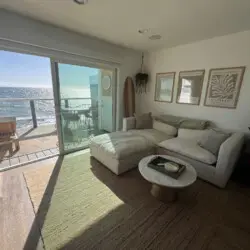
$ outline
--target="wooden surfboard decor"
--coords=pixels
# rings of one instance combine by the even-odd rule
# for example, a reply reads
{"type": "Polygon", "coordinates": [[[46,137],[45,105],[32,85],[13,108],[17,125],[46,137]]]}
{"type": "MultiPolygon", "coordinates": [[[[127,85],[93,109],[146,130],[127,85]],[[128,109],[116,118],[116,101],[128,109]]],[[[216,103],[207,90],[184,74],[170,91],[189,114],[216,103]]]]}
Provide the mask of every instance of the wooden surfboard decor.
{"type": "Polygon", "coordinates": [[[131,77],[127,77],[125,81],[124,87],[124,91],[123,95],[124,99],[124,117],[130,117],[134,115],[135,111],[135,89],[134,85],[133,80],[131,77]]]}

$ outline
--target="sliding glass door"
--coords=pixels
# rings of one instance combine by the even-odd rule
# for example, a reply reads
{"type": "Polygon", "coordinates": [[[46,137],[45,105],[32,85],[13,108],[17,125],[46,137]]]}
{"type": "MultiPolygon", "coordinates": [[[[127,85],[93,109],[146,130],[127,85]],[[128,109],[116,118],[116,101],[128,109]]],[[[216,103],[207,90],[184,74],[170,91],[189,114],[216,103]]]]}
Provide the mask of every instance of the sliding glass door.
{"type": "Polygon", "coordinates": [[[111,132],[115,129],[116,113],[115,109],[116,83],[116,69],[105,69],[69,64],[54,62],[51,63],[52,68],[54,88],[55,105],[57,116],[57,125],[59,133],[59,144],[60,152],[65,153],[74,151],[88,147],[89,143],[89,138],[102,133],[111,132]]]}

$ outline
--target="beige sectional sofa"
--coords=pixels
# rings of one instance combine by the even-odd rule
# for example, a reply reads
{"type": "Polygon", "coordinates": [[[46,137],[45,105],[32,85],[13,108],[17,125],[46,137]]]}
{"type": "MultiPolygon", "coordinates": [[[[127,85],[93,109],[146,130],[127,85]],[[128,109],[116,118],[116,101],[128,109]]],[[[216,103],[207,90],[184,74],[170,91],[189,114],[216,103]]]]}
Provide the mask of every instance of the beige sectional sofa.
{"type": "Polygon", "coordinates": [[[200,178],[222,188],[225,186],[231,175],[243,145],[244,137],[244,133],[233,133],[221,144],[218,155],[215,155],[198,145],[198,142],[209,130],[204,128],[209,125],[207,121],[202,121],[172,116],[163,116],[155,118],[152,129],[136,129],[136,121],[134,117],[125,118],[123,122],[123,131],[106,134],[97,136],[92,139],[90,145],[90,150],[91,154],[116,174],[118,175],[136,167],[141,159],[146,156],[152,154],[165,154],[177,157],[186,161],[192,164],[196,170],[200,178]]]}
{"type": "Polygon", "coordinates": [[[168,139],[173,138],[173,136],[169,136],[161,131],[157,131],[153,129],[148,130],[132,131],[121,132],[114,132],[109,134],[105,134],[97,136],[91,139],[90,146],[90,151],[92,156],[93,156],[102,163],[106,166],[113,172],[118,175],[138,166],[139,161],[144,157],[150,155],[155,154],[155,151],[157,144],[164,140],[168,139]]]}

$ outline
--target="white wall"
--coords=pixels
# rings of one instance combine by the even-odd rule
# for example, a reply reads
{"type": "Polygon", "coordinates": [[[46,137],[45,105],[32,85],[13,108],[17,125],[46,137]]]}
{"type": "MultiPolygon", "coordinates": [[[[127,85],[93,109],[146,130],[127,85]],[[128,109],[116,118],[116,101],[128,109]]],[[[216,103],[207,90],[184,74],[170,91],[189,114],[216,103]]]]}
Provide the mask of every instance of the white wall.
{"type": "Polygon", "coordinates": [[[151,79],[149,83],[149,92],[145,95],[137,96],[137,112],[141,112],[152,111],[154,115],[162,113],[210,120],[220,127],[248,132],[248,128],[250,125],[250,31],[249,31],[224,36],[202,41],[169,49],[165,49],[149,53],[146,60],[148,69],[151,79]],[[207,107],[203,106],[207,84],[209,69],[219,67],[233,67],[236,66],[246,66],[246,70],[241,89],[238,104],[236,109],[217,108],[207,107]],[[186,70],[194,70],[197,69],[206,69],[200,106],[185,105],[176,103],[177,84],[179,71],[186,70]],[[156,72],[171,72],[176,71],[173,103],[160,103],[154,101],[154,93],[156,72]]]}
{"type": "Polygon", "coordinates": [[[118,98],[117,109],[120,111],[117,119],[121,126],[122,112],[122,100],[123,84],[127,76],[134,76],[140,67],[140,53],[136,51],[127,49],[98,39],[82,35],[50,25],[1,9],[0,12],[0,49],[11,49],[15,51],[25,52],[25,51],[58,59],[69,60],[76,60],[79,62],[86,60],[95,62],[96,61],[102,64],[108,64],[119,67],[118,90],[118,98]]]}

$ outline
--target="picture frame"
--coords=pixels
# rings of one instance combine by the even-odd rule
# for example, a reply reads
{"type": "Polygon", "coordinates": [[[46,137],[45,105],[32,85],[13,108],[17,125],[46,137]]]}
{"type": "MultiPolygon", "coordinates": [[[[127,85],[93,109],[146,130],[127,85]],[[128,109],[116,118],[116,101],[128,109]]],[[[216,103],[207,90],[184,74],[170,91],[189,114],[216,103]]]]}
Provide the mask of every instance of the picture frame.
{"type": "Polygon", "coordinates": [[[210,69],[209,74],[205,98],[204,102],[204,106],[223,108],[235,109],[237,107],[240,91],[245,70],[246,66],[237,67],[221,68],[210,69]]]}
{"type": "Polygon", "coordinates": [[[155,101],[160,102],[165,102],[169,103],[173,102],[173,96],[175,77],[175,72],[168,72],[164,73],[157,73],[156,75],[155,94],[155,101]]]}
{"type": "Polygon", "coordinates": [[[176,99],[176,103],[181,104],[195,105],[199,105],[201,100],[201,97],[203,86],[205,71],[204,69],[198,69],[196,70],[184,71],[180,71],[179,74],[177,92],[176,99]]]}

